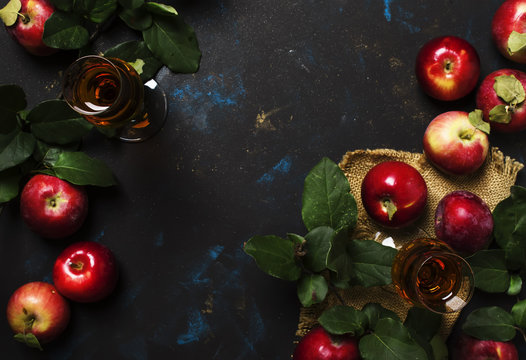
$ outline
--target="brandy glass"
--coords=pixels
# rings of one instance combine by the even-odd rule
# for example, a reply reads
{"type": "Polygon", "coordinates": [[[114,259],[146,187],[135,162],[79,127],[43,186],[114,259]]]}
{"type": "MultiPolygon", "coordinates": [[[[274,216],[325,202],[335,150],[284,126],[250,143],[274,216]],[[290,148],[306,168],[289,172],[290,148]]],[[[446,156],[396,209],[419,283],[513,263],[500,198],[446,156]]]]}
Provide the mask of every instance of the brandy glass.
{"type": "Polygon", "coordinates": [[[63,76],[62,93],[65,100],[71,108],[80,114],[88,121],[98,127],[115,130],[119,139],[126,142],[139,142],[147,139],[161,129],[166,119],[167,107],[166,95],[153,79],[144,84],[135,69],[127,62],[117,58],[110,58],[94,55],[88,55],[78,59],[66,69],[63,76]]]}
{"type": "Polygon", "coordinates": [[[401,297],[413,304],[421,306],[438,313],[450,313],[460,311],[470,300],[474,291],[474,276],[471,268],[467,261],[457,254],[444,242],[429,238],[419,238],[408,243],[400,248],[393,262],[392,269],[392,280],[401,297]]]}

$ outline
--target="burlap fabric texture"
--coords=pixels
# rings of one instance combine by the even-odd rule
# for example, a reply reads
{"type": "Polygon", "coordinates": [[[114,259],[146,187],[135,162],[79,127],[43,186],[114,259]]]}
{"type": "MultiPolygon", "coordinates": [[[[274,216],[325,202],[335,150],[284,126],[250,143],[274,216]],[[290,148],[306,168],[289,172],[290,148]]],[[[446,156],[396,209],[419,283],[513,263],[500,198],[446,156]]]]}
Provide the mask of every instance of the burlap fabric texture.
{"type": "MultiPolygon", "coordinates": [[[[455,190],[468,190],[478,195],[487,203],[491,210],[502,200],[510,196],[510,188],[515,182],[517,173],[523,168],[523,164],[503,155],[501,151],[496,148],[492,148],[486,161],[480,169],[473,174],[460,177],[445,175],[430,164],[422,153],[413,153],[388,149],[364,150],[351,151],[345,154],[339,164],[349,181],[352,193],[356,200],[358,207],[358,223],[352,238],[361,239],[372,239],[383,240],[378,235],[384,238],[389,235],[395,240],[395,244],[399,246],[426,233],[434,237],[434,213],[439,200],[448,193],[455,190]],[[378,163],[391,160],[403,161],[415,167],[421,174],[425,180],[428,188],[428,200],[425,211],[419,220],[408,228],[397,230],[388,230],[377,225],[367,216],[362,204],[360,192],[361,183],[368,170],[378,163]]],[[[404,320],[410,307],[408,303],[399,297],[393,285],[365,288],[358,286],[340,291],[340,297],[348,305],[360,310],[366,303],[379,303],[384,307],[397,313],[400,318],[404,320]]],[[[324,302],[307,308],[301,307],[297,335],[302,337],[315,325],[320,314],[327,308],[341,302],[333,293],[328,295],[324,302]]],[[[444,315],[440,333],[445,339],[449,335],[460,313],[444,315]]]]}

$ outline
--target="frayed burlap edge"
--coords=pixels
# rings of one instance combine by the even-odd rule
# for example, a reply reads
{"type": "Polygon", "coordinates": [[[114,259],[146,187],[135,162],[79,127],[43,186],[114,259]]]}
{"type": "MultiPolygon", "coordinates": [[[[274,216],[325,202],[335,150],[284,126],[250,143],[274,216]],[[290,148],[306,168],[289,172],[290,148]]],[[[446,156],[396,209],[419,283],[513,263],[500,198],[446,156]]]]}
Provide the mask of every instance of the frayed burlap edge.
{"type": "MultiPolygon", "coordinates": [[[[380,228],[368,218],[361,202],[360,190],[361,180],[368,169],[381,162],[391,160],[405,161],[415,167],[422,175],[428,185],[428,202],[426,213],[412,227],[395,232],[391,231],[388,235],[402,242],[427,234],[434,234],[433,222],[434,216],[434,210],[440,199],[448,192],[459,189],[469,190],[477,194],[486,201],[491,210],[502,200],[509,196],[509,189],[515,182],[518,173],[525,165],[505,155],[498,148],[493,147],[483,166],[475,174],[459,177],[445,175],[440,172],[427,161],[423,153],[414,153],[389,149],[359,150],[347,152],[343,157],[339,165],[349,180],[351,187],[351,191],[357,202],[359,218],[353,237],[359,239],[377,239],[379,235],[384,235],[385,229],[380,228]]],[[[301,306],[296,336],[301,337],[318,324],[318,318],[324,310],[336,304],[340,304],[340,297],[348,305],[360,310],[366,303],[377,303],[395,312],[403,321],[407,315],[410,305],[399,297],[393,285],[365,288],[358,286],[343,290],[339,290],[339,297],[331,292],[323,302],[307,308],[301,306]]],[[[440,333],[445,340],[449,335],[460,313],[444,315],[440,333]]]]}

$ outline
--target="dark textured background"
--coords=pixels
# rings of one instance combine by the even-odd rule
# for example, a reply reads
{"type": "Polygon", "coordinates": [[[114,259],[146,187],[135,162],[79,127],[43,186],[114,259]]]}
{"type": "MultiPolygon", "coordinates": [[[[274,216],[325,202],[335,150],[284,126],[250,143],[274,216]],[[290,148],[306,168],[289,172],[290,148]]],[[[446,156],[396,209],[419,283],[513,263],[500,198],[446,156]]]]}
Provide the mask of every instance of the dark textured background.
{"type": "MultiPolygon", "coordinates": [[[[0,324],[0,347],[3,359],[264,359],[289,359],[293,350],[299,307],[294,285],[272,278],[262,272],[242,250],[242,243],[255,234],[305,233],[300,214],[303,180],[309,170],[325,155],[337,162],[348,149],[387,148],[422,152],[422,134],[431,119],[446,110],[471,110],[475,108],[474,95],[453,103],[439,103],[421,93],[414,76],[414,59],[420,46],[433,37],[450,34],[463,37],[473,44],[481,56],[482,76],[502,67],[526,68],[506,61],[497,53],[490,36],[490,21],[501,0],[300,0],[188,0],[169,1],[196,30],[203,56],[199,72],[191,75],[174,74],[163,67],[156,77],[169,96],[169,117],[163,130],[153,139],[140,144],[125,144],[109,140],[94,132],[83,144],[83,151],[108,163],[120,182],[117,187],[106,189],[89,188],[91,211],[81,231],[65,241],[46,241],[31,233],[20,219],[16,200],[0,214],[0,309],[4,309],[11,292],[27,281],[50,280],[54,259],[69,242],[84,240],[100,241],[112,249],[119,260],[122,276],[117,290],[109,299],[92,305],[72,304],[72,320],[67,333],[40,353],[13,341],[4,315],[0,324]]],[[[0,31],[0,83],[21,85],[27,93],[29,107],[59,94],[60,72],[74,59],[75,54],[60,54],[45,58],[29,56],[4,31],[0,31]]],[[[490,135],[491,143],[508,155],[524,163],[525,143],[524,134],[490,135]]],[[[101,50],[138,35],[116,22],[97,43],[101,50]]],[[[482,304],[510,305],[510,298],[478,294],[463,315],[482,304]]],[[[522,172],[517,183],[526,185],[522,172]]],[[[526,351],[520,339],[523,357],[526,351]]]]}

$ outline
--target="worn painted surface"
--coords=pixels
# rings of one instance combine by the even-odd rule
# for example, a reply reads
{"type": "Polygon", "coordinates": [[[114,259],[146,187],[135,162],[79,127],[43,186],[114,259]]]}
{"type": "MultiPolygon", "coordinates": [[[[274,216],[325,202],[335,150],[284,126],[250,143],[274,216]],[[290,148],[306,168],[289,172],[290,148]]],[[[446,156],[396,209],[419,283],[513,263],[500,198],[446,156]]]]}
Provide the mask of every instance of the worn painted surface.
{"type": "MultiPolygon", "coordinates": [[[[422,152],[421,138],[428,121],[445,110],[473,110],[474,96],[446,105],[424,96],[417,85],[413,70],[417,48],[432,37],[449,34],[465,37],[481,54],[483,76],[499,67],[514,66],[503,59],[492,46],[489,27],[492,15],[502,1],[450,0],[304,0],[300,1],[256,0],[199,0],[195,1],[170,1],[196,30],[203,55],[200,72],[190,75],[173,74],[162,68],[157,77],[169,98],[169,118],[163,130],[148,142],[133,145],[109,141],[94,133],[85,141],[84,150],[108,163],[121,183],[114,189],[90,189],[91,210],[84,228],[72,238],[62,242],[45,241],[30,233],[20,220],[16,202],[0,214],[0,271],[2,278],[0,309],[6,305],[9,294],[22,283],[33,280],[50,281],[53,260],[67,243],[79,240],[101,241],[114,250],[123,273],[114,296],[96,305],[72,304],[73,319],[66,335],[39,353],[25,348],[12,340],[5,320],[0,335],[0,348],[8,359],[107,359],[289,359],[293,349],[299,307],[294,286],[263,274],[242,250],[243,242],[254,235],[304,233],[300,212],[303,180],[307,172],[325,155],[337,162],[347,150],[383,147],[422,152]]],[[[69,55],[42,59],[26,55],[2,30],[0,40],[3,48],[0,69],[2,83],[19,83],[27,92],[30,105],[58,95],[61,73],[73,57],[69,55]]],[[[492,134],[491,143],[519,161],[524,161],[526,145],[522,134],[503,135],[492,134]]],[[[117,25],[106,37],[113,41],[132,36],[117,25]]],[[[479,293],[476,301],[502,301],[479,293]]],[[[522,173],[518,183],[526,184],[522,173]]]]}

